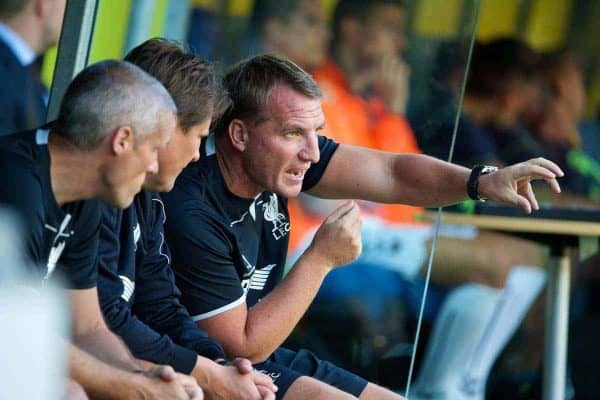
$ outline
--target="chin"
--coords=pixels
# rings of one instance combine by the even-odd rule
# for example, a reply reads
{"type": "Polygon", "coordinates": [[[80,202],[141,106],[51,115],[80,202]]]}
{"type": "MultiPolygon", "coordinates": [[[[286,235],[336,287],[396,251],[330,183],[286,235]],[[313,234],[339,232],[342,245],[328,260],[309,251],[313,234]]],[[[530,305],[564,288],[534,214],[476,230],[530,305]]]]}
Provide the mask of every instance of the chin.
{"type": "Polygon", "coordinates": [[[171,191],[173,189],[175,181],[173,180],[164,181],[154,180],[148,180],[144,182],[143,189],[154,192],[162,193],[171,191]]]}
{"type": "Polygon", "coordinates": [[[113,195],[99,198],[104,202],[110,205],[110,206],[123,209],[128,207],[132,204],[134,199],[134,195],[112,194],[113,195]]]}
{"type": "Polygon", "coordinates": [[[289,186],[283,187],[276,191],[277,194],[283,197],[288,198],[294,198],[298,196],[301,192],[302,187],[299,185],[297,186],[293,186],[291,187],[289,186]]]}

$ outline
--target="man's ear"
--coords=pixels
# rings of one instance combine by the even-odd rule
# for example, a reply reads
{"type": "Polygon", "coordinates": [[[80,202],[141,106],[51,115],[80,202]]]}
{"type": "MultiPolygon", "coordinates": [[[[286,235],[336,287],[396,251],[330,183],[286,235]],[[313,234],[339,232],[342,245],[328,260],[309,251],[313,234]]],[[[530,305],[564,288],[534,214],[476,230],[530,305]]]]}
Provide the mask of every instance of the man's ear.
{"type": "Polygon", "coordinates": [[[241,152],[245,150],[248,144],[248,131],[244,122],[238,119],[233,119],[230,123],[228,128],[228,132],[229,138],[234,148],[241,152]]]}
{"type": "Polygon", "coordinates": [[[117,128],[113,133],[110,140],[110,146],[112,154],[117,156],[125,154],[133,149],[135,141],[133,131],[131,127],[126,125],[117,128]]]}

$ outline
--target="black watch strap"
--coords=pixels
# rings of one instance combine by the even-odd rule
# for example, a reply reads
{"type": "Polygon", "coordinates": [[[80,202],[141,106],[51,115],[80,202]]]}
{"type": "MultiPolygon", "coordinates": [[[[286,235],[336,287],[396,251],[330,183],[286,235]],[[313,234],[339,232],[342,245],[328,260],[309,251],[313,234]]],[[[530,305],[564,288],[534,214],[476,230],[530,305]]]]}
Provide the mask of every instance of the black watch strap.
{"type": "Polygon", "coordinates": [[[481,198],[478,191],[479,179],[481,175],[485,175],[494,172],[498,170],[498,168],[493,166],[477,165],[472,170],[469,178],[467,182],[467,193],[470,199],[478,201],[485,201],[485,199],[481,198]]]}

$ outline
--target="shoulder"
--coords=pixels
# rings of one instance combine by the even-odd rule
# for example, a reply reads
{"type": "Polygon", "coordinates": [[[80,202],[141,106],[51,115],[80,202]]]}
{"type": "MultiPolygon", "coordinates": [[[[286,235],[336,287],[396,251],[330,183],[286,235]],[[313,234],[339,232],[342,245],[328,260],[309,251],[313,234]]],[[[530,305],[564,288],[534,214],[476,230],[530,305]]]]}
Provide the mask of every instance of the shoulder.
{"type": "Polygon", "coordinates": [[[338,143],[324,136],[319,136],[318,141],[320,156],[319,161],[311,166],[305,176],[302,189],[303,191],[307,191],[316,185],[320,180],[339,145],[338,143]]]}
{"type": "Polygon", "coordinates": [[[73,220],[80,229],[85,227],[85,230],[94,231],[98,229],[102,218],[101,205],[102,203],[96,199],[88,199],[90,200],[77,201],[64,206],[65,211],[71,214],[73,220]]]}
{"type": "Polygon", "coordinates": [[[25,132],[0,137],[0,202],[7,201],[12,199],[21,203],[16,205],[29,206],[27,202],[41,203],[43,186],[50,183],[45,182],[41,173],[43,168],[49,168],[49,164],[43,162],[37,154],[35,148],[27,143],[25,132]]]}

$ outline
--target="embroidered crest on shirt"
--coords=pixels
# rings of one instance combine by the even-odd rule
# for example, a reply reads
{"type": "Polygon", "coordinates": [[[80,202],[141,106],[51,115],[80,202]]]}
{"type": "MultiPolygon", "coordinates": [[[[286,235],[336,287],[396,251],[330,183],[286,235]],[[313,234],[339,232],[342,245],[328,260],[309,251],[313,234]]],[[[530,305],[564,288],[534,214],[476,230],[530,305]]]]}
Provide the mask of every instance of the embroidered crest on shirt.
{"type": "Polygon", "coordinates": [[[286,236],[290,230],[290,226],[289,222],[286,217],[283,213],[279,212],[278,205],[278,200],[276,194],[271,194],[270,198],[268,203],[264,203],[262,204],[264,215],[264,220],[272,223],[273,225],[272,234],[276,241],[286,236]]]}
{"type": "Polygon", "coordinates": [[[66,214],[59,228],[58,229],[45,223],[45,228],[55,233],[55,236],[52,242],[52,246],[50,250],[47,262],[47,270],[43,280],[45,281],[49,279],[53,273],[66,245],[65,239],[74,234],[74,231],[66,232],[65,231],[71,219],[71,214],[66,214]]]}

